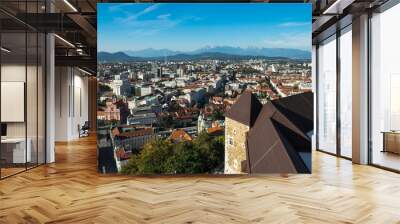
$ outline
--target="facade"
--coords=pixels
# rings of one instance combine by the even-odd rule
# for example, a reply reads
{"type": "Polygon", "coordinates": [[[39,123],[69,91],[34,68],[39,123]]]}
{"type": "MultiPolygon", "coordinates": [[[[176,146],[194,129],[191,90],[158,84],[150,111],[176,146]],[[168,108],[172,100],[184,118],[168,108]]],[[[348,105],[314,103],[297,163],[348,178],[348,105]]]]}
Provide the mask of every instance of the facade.
{"type": "Polygon", "coordinates": [[[105,111],[98,111],[98,116],[100,116],[100,119],[109,120],[107,121],[116,120],[120,120],[120,110],[118,109],[116,104],[110,101],[108,101],[106,102],[106,106],[104,110],[105,111]]]}
{"type": "Polygon", "coordinates": [[[127,119],[127,124],[130,125],[134,125],[132,124],[139,125],[151,125],[157,122],[157,117],[155,113],[144,113],[142,114],[138,114],[130,115],[127,119]]]}
{"type": "Polygon", "coordinates": [[[183,68],[179,68],[178,67],[177,72],[178,77],[184,77],[184,75],[185,73],[183,68]]]}
{"type": "Polygon", "coordinates": [[[202,133],[201,132],[206,130],[211,127],[212,124],[212,120],[206,115],[204,113],[200,113],[200,115],[198,117],[197,125],[197,129],[198,133],[202,133]]]}
{"type": "Polygon", "coordinates": [[[117,133],[119,134],[115,136],[116,140],[116,147],[122,147],[127,151],[137,150],[142,148],[146,143],[152,140],[156,137],[152,128],[145,128],[145,129],[129,131],[127,132],[117,133]]]}
{"type": "Polygon", "coordinates": [[[110,85],[113,91],[113,94],[116,95],[121,95],[121,86],[123,85],[123,81],[118,79],[116,79],[112,81],[110,85]]]}
{"type": "Polygon", "coordinates": [[[153,92],[153,87],[149,85],[140,85],[135,87],[135,95],[138,96],[142,96],[151,95],[153,92]]]}
{"type": "Polygon", "coordinates": [[[246,161],[247,156],[246,155],[246,136],[251,127],[234,120],[227,117],[225,121],[225,165],[224,170],[225,168],[224,174],[237,174],[244,173],[242,167],[243,162],[246,161]]]}
{"type": "Polygon", "coordinates": [[[114,80],[110,83],[110,85],[113,91],[114,95],[131,95],[132,91],[131,90],[131,86],[128,80],[128,74],[130,73],[122,73],[124,74],[116,75],[114,80]]]}
{"type": "Polygon", "coordinates": [[[184,98],[188,101],[190,105],[194,105],[195,104],[203,101],[205,96],[206,91],[205,90],[204,88],[197,88],[193,90],[188,89],[186,92],[187,92],[184,96],[184,98]]]}
{"type": "Polygon", "coordinates": [[[156,137],[153,128],[146,128],[137,130],[133,130],[125,132],[120,132],[117,127],[113,131],[113,146],[110,148],[113,155],[113,164],[115,164],[115,170],[111,170],[115,172],[120,171],[121,167],[125,165],[129,160],[129,159],[134,152],[142,149],[145,144],[155,139],[156,137]]]}

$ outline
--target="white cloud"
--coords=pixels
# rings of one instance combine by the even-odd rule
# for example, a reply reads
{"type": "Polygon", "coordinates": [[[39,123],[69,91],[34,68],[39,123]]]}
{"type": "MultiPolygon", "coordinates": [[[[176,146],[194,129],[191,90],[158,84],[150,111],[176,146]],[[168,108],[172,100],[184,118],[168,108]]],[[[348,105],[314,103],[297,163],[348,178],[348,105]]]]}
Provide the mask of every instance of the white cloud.
{"type": "Polygon", "coordinates": [[[277,26],[284,27],[295,27],[304,26],[311,25],[311,22],[284,22],[286,23],[282,23],[277,26]]]}
{"type": "Polygon", "coordinates": [[[118,18],[119,22],[128,23],[132,21],[134,21],[138,19],[139,17],[154,11],[161,5],[159,4],[154,4],[150,6],[137,13],[133,14],[132,14],[128,12],[125,13],[130,15],[124,18],[118,18]]]}
{"type": "Polygon", "coordinates": [[[128,33],[128,35],[133,36],[147,36],[155,34],[162,30],[174,27],[180,21],[170,19],[171,14],[163,14],[156,16],[151,19],[141,19],[141,17],[145,15],[158,9],[161,4],[153,4],[142,10],[138,12],[134,13],[128,10],[124,10],[125,17],[118,17],[114,19],[116,23],[121,23],[133,30],[128,33]]]}
{"type": "Polygon", "coordinates": [[[159,19],[167,19],[172,15],[170,14],[163,14],[156,17],[159,19]]]}
{"type": "Polygon", "coordinates": [[[151,16],[146,16],[146,18],[142,18],[142,16],[154,11],[158,9],[162,4],[154,4],[139,12],[133,13],[131,11],[127,10],[124,11],[125,17],[118,17],[114,19],[115,23],[120,23],[132,30],[127,35],[134,36],[148,36],[156,34],[163,30],[169,29],[174,27],[180,23],[189,20],[197,21],[202,19],[198,17],[176,18],[172,18],[172,14],[168,13],[156,15],[153,15],[156,13],[152,13],[151,16]]]}
{"type": "Polygon", "coordinates": [[[129,34],[129,36],[150,36],[155,34],[159,32],[161,30],[159,29],[136,29],[132,31],[129,34]]]}
{"type": "Polygon", "coordinates": [[[123,9],[123,7],[129,6],[134,4],[136,3],[119,3],[121,4],[117,4],[109,6],[108,9],[110,12],[114,12],[119,11],[123,9]]]}
{"type": "Polygon", "coordinates": [[[144,36],[148,36],[156,34],[161,31],[164,30],[170,29],[176,26],[184,20],[172,19],[171,20],[170,16],[157,16],[157,17],[153,19],[139,20],[134,20],[125,24],[133,31],[129,33],[131,34],[129,35],[139,36],[137,35],[144,36]]]}
{"type": "Polygon", "coordinates": [[[312,45],[311,34],[307,33],[287,33],[283,34],[281,34],[281,35],[268,37],[262,41],[264,46],[266,47],[277,48],[292,48],[306,50],[310,50],[312,45]]]}

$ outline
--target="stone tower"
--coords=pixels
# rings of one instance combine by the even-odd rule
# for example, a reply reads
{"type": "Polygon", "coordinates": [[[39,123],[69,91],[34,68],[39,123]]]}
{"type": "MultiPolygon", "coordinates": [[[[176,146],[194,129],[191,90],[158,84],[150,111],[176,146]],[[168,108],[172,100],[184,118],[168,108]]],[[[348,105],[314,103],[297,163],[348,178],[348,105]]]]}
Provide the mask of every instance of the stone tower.
{"type": "Polygon", "coordinates": [[[224,174],[236,174],[245,173],[244,165],[242,169],[242,164],[245,164],[247,156],[246,145],[247,134],[252,126],[254,125],[256,119],[262,108],[262,104],[258,100],[250,91],[246,91],[240,95],[238,100],[232,106],[225,116],[225,161],[224,174]]]}

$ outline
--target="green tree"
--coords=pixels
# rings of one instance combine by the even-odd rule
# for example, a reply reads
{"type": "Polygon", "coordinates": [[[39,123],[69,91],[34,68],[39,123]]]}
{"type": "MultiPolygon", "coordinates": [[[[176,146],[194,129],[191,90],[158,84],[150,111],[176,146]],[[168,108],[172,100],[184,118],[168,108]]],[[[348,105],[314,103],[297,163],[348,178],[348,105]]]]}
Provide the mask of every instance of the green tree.
{"type": "Polygon", "coordinates": [[[167,173],[188,174],[204,173],[203,155],[198,150],[193,143],[194,142],[182,142],[177,144],[174,148],[174,154],[166,161],[167,173]]]}
{"type": "Polygon", "coordinates": [[[195,148],[197,148],[203,156],[204,161],[202,161],[204,167],[206,172],[210,173],[215,171],[222,165],[223,167],[224,157],[224,140],[223,142],[224,137],[222,136],[214,137],[210,136],[207,132],[201,132],[198,137],[194,140],[195,148]],[[222,141],[221,143],[221,139],[222,137],[222,141]]]}
{"type": "Polygon", "coordinates": [[[132,156],[126,165],[122,167],[121,172],[125,174],[160,174],[165,173],[165,161],[172,155],[173,151],[172,143],[168,140],[157,139],[145,145],[140,154],[132,156]]]}
{"type": "Polygon", "coordinates": [[[220,120],[224,119],[224,115],[222,111],[219,109],[215,109],[212,114],[211,116],[213,120],[220,120]]]}
{"type": "Polygon", "coordinates": [[[99,93],[102,93],[112,91],[111,87],[110,87],[107,85],[100,83],[99,82],[98,87],[99,93]]]}
{"type": "Polygon", "coordinates": [[[165,162],[168,158],[172,156],[173,150],[172,143],[168,140],[155,139],[151,144],[146,144],[140,154],[138,166],[138,172],[142,174],[158,174],[165,173],[166,169],[165,168],[165,162]]]}
{"type": "Polygon", "coordinates": [[[126,165],[122,167],[121,172],[125,174],[185,174],[208,173],[219,172],[223,170],[224,158],[224,136],[214,137],[209,135],[205,132],[202,132],[195,140],[182,142],[173,144],[169,139],[163,140],[157,139],[145,145],[141,152],[137,155],[133,156],[126,165]]]}
{"type": "Polygon", "coordinates": [[[130,159],[127,164],[121,167],[121,171],[120,172],[127,175],[133,175],[138,174],[138,157],[137,155],[133,155],[130,159]]]}

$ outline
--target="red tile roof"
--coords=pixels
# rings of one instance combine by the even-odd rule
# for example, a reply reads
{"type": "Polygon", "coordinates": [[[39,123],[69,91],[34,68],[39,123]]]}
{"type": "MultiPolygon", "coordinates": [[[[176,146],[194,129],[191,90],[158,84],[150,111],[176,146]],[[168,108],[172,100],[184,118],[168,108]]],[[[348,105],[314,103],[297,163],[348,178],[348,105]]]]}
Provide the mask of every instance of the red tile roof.
{"type": "Polygon", "coordinates": [[[178,130],[173,130],[170,137],[173,141],[189,141],[193,140],[191,136],[184,130],[180,129],[176,129],[178,130]]]}
{"type": "Polygon", "coordinates": [[[222,135],[224,131],[224,128],[219,126],[215,126],[217,127],[212,127],[207,129],[207,132],[212,135],[222,135]]]}

